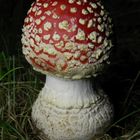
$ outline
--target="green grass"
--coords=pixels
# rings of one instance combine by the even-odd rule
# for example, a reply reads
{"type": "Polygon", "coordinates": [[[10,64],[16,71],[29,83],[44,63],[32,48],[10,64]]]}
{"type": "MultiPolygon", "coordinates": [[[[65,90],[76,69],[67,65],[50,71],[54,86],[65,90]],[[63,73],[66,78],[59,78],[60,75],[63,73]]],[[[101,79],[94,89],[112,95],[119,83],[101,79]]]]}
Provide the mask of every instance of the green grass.
{"type": "MultiPolygon", "coordinates": [[[[32,123],[31,118],[31,108],[39,92],[43,86],[43,80],[41,79],[41,75],[34,71],[33,71],[31,67],[27,65],[26,60],[20,56],[7,56],[2,52],[0,55],[0,140],[40,140],[39,136],[32,123]]],[[[137,82],[140,75],[139,71],[136,76],[132,81],[131,85],[128,87],[128,91],[124,101],[122,105],[124,112],[122,112],[123,115],[117,118],[110,127],[104,136],[100,140],[140,140],[140,104],[138,99],[140,91],[139,88],[135,88],[137,82]],[[128,105],[132,104],[133,101],[133,110],[128,110],[130,109],[128,105]],[[131,101],[130,99],[131,96],[131,101]]]]}
{"type": "Polygon", "coordinates": [[[33,103],[36,98],[39,91],[39,86],[41,89],[41,83],[36,75],[35,77],[35,73],[28,68],[26,70],[25,68],[21,63],[21,65],[16,60],[15,56],[11,57],[7,57],[4,53],[1,53],[1,57],[0,62],[1,66],[0,73],[0,120],[0,140],[38,140],[38,136],[36,136],[30,117],[31,107],[33,103]],[[20,66],[17,67],[16,65],[20,65],[20,66]]]}

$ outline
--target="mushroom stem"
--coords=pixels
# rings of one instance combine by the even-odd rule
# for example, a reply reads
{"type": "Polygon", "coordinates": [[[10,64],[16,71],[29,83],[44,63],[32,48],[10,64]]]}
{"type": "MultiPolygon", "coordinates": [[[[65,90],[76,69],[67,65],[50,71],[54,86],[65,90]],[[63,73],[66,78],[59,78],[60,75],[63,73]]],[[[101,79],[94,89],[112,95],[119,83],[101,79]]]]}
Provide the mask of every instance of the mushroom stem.
{"type": "Polygon", "coordinates": [[[33,121],[38,129],[42,130],[42,137],[51,140],[90,140],[103,133],[106,128],[110,123],[112,119],[113,115],[113,111],[112,106],[109,101],[107,96],[103,92],[103,91],[95,86],[93,86],[93,82],[89,79],[73,80],[68,80],[61,78],[47,76],[45,85],[35,103],[32,109],[32,117],[33,121]]]}

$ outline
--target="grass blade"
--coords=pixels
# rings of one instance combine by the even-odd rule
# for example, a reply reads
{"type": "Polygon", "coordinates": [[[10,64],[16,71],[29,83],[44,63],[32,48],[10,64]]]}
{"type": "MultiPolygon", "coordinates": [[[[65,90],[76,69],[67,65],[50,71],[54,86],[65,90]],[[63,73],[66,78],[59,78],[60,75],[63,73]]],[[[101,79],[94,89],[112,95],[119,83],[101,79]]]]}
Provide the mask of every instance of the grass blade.
{"type": "Polygon", "coordinates": [[[16,70],[23,68],[24,67],[16,67],[18,68],[14,68],[5,73],[4,75],[0,77],[0,81],[6,77],[7,75],[16,70]]]}

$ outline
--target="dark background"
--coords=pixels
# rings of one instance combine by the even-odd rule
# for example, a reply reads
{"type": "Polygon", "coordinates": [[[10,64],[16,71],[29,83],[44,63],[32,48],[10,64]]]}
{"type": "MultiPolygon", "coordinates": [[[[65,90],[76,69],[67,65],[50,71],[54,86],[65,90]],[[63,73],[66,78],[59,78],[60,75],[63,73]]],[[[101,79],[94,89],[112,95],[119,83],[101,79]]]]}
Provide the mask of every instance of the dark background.
{"type": "MultiPolygon", "coordinates": [[[[108,93],[114,105],[115,109],[115,120],[116,120],[138,108],[140,108],[140,81],[139,77],[140,65],[140,0],[104,0],[105,7],[110,13],[113,19],[114,27],[114,49],[112,50],[112,54],[110,58],[111,62],[110,66],[107,68],[101,76],[99,76],[100,82],[106,93],[108,93]]],[[[3,51],[8,55],[17,55],[17,53],[22,54],[21,49],[21,32],[23,21],[30,6],[33,0],[0,0],[0,47],[1,51],[3,51]]]]}
{"type": "Polygon", "coordinates": [[[18,49],[19,51],[19,46],[21,45],[20,41],[21,35],[21,31],[23,23],[23,21],[26,15],[27,11],[30,7],[30,6],[33,1],[34,0],[0,0],[0,48],[10,55],[18,54],[17,53],[18,49]]]}

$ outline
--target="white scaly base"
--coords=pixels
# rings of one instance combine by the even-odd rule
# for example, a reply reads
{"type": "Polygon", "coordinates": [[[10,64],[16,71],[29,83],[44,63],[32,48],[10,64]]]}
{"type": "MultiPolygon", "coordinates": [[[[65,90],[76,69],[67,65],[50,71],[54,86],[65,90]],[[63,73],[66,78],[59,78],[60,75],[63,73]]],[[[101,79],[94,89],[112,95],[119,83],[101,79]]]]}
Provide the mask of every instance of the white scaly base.
{"type": "Polygon", "coordinates": [[[97,135],[104,133],[105,129],[110,125],[113,115],[113,110],[112,106],[109,101],[107,96],[103,94],[102,90],[98,89],[94,89],[90,79],[76,80],[67,80],[55,77],[47,76],[45,86],[40,93],[39,96],[33,106],[32,111],[32,117],[33,121],[38,129],[41,130],[43,139],[46,140],[92,140],[97,135]]]}

